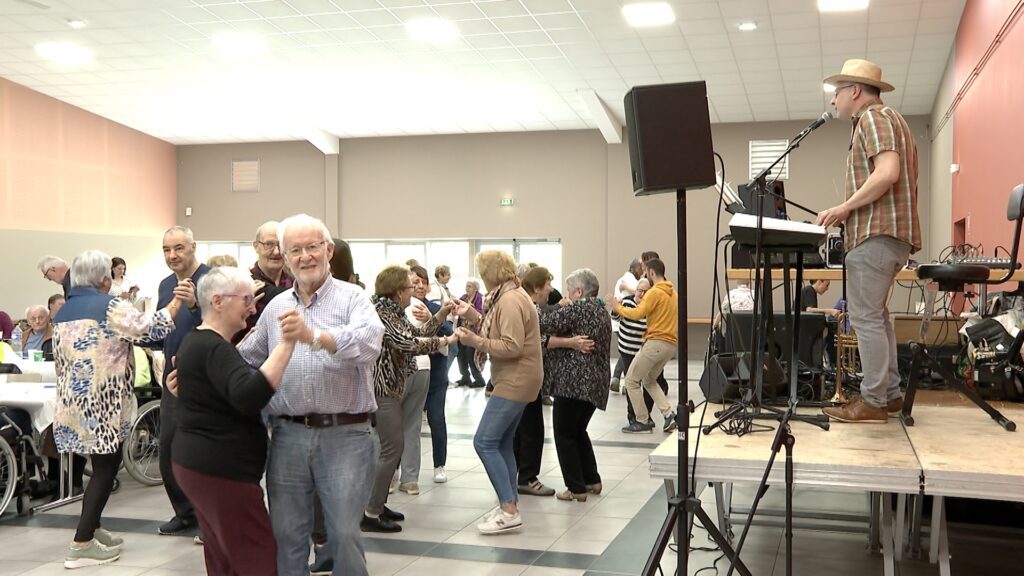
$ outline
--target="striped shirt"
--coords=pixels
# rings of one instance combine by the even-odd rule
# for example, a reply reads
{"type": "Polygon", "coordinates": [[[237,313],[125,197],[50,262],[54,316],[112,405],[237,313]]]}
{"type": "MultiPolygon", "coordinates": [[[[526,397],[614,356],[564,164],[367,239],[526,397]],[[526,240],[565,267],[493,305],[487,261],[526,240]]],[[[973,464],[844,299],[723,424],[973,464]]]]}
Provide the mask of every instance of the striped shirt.
{"type": "Polygon", "coordinates": [[[264,411],[271,415],[292,415],[348,413],[355,414],[374,412],[377,408],[374,392],[374,368],[381,351],[384,328],[372,304],[359,287],[329,277],[314,294],[307,307],[293,288],[286,290],[269,302],[254,328],[239,345],[239,351],[248,364],[259,367],[281,340],[280,325],[277,318],[288,309],[296,309],[310,327],[332,335],[337,350],[333,355],[326,350],[312,351],[309,344],[297,343],[277,391],[264,411]]]}
{"type": "Polygon", "coordinates": [[[898,152],[900,169],[899,178],[892,188],[872,203],[852,211],[846,223],[847,251],[871,237],[884,235],[893,237],[910,244],[915,252],[921,249],[922,241],[918,211],[918,155],[916,143],[911,130],[903,117],[895,110],[882,104],[868,106],[855,120],[847,164],[845,192],[847,200],[864,185],[872,171],[874,164],[872,159],[882,152],[893,151],[898,152]]]}
{"type": "MultiPolygon", "coordinates": [[[[620,354],[636,355],[642,346],[647,324],[647,319],[631,320],[620,315],[619,322],[619,330],[618,343],[617,347],[620,354]]],[[[636,308],[635,296],[631,295],[622,300],[622,308],[636,308]]]]}

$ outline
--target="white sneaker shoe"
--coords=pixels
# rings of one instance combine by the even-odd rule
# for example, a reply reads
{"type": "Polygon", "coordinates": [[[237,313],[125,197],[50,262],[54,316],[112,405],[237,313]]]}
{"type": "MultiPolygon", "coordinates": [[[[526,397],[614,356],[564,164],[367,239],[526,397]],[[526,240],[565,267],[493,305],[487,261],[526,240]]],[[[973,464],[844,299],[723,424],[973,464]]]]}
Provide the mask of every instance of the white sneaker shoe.
{"type": "Polygon", "coordinates": [[[521,528],[523,524],[520,513],[510,514],[499,509],[499,512],[477,525],[478,531],[485,535],[490,535],[503,533],[521,528]]]}
{"type": "Polygon", "coordinates": [[[389,487],[388,494],[394,494],[398,488],[400,484],[400,471],[396,470],[389,487]]]}
{"type": "Polygon", "coordinates": [[[447,478],[446,473],[443,466],[441,467],[436,467],[434,470],[434,474],[433,481],[436,483],[447,483],[447,478]]]}

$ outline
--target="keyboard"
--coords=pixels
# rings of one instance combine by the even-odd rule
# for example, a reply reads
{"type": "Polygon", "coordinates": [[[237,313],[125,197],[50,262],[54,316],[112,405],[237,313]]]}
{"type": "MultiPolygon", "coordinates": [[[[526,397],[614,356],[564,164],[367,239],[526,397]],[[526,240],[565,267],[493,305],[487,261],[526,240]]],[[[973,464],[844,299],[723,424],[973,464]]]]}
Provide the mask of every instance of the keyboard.
{"type": "MultiPolygon", "coordinates": [[[[1009,258],[999,258],[980,256],[976,256],[974,257],[967,257],[957,261],[953,262],[953,264],[962,264],[981,265],[986,266],[992,269],[996,269],[1009,270],[1011,263],[1009,258]]],[[[1015,269],[1021,269],[1021,264],[1019,261],[1016,265],[1015,269]]]]}
{"type": "MultiPolygon", "coordinates": [[[[773,247],[820,246],[826,238],[826,228],[817,225],[783,219],[763,217],[763,230],[762,245],[766,247],[773,247]]],[[[742,245],[756,245],[757,216],[748,214],[735,214],[729,222],[731,233],[736,242],[742,245]]]]}

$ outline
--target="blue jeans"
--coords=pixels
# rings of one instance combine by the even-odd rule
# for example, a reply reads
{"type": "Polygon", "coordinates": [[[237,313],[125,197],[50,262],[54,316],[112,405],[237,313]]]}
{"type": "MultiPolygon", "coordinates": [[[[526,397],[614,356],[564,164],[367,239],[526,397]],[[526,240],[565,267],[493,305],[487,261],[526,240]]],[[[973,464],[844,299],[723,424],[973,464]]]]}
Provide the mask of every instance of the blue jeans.
{"type": "MultiPolygon", "coordinates": [[[[432,365],[430,372],[430,379],[426,402],[427,418],[431,436],[433,464],[435,468],[445,466],[447,450],[447,433],[445,411],[446,394],[449,383],[446,370],[444,365],[436,366],[432,365]]],[[[441,362],[447,362],[443,358],[441,362]]]]}
{"type": "Polygon", "coordinates": [[[518,424],[527,403],[508,400],[497,396],[492,396],[487,403],[474,437],[474,447],[482,462],[499,499],[499,505],[518,501],[517,485],[518,475],[513,443],[518,424]]]}
{"type": "Polygon", "coordinates": [[[309,536],[313,528],[313,495],[316,490],[322,504],[330,554],[334,559],[334,576],[362,576],[368,574],[360,528],[360,522],[370,494],[371,483],[366,480],[374,475],[377,456],[368,423],[335,426],[326,428],[308,428],[301,424],[274,418],[273,423],[266,478],[272,528],[278,545],[277,563],[280,576],[308,576],[309,536]]]}

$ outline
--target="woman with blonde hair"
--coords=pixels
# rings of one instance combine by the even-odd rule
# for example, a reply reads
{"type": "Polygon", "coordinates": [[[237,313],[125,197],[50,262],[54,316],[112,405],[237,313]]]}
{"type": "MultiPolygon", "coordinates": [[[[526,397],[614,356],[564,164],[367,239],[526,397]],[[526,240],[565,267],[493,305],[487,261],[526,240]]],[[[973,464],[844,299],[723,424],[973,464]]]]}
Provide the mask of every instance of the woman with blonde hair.
{"type": "Polygon", "coordinates": [[[508,253],[493,250],[481,252],[476,258],[476,266],[488,292],[486,310],[482,318],[467,302],[455,301],[456,313],[482,323],[479,335],[461,326],[457,332],[458,337],[476,349],[476,363],[483,364],[483,357],[489,356],[491,360],[491,373],[494,390],[488,401],[474,437],[474,447],[482,462],[498,497],[499,505],[476,526],[482,534],[497,534],[521,528],[522,522],[518,507],[517,480],[518,475],[513,443],[515,432],[526,405],[538,395],[543,379],[538,312],[530,297],[517,283],[515,262],[508,253]]]}

